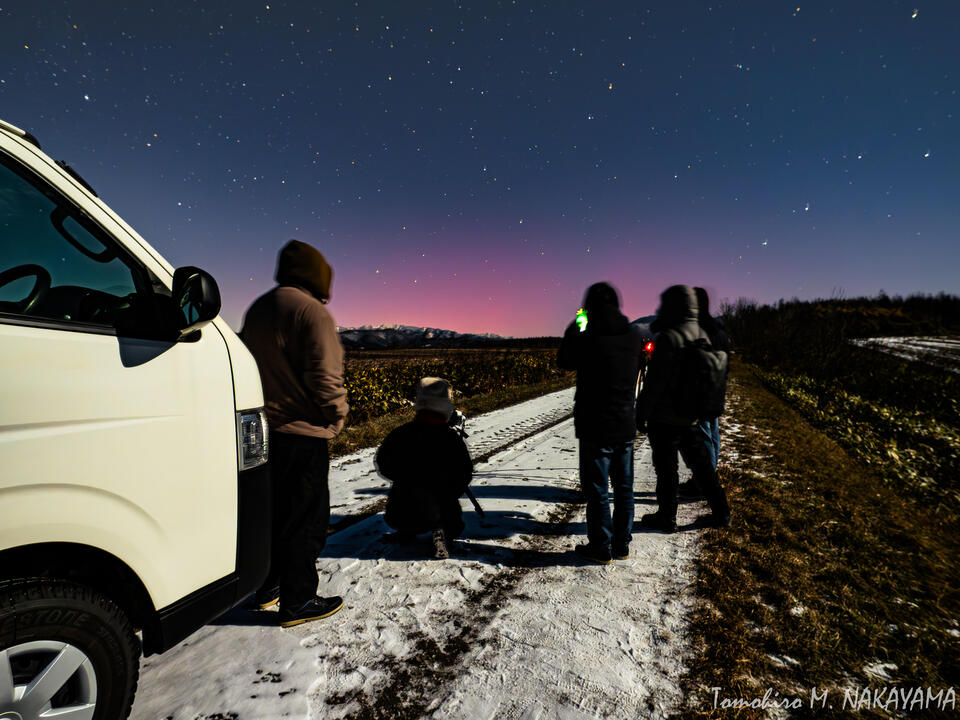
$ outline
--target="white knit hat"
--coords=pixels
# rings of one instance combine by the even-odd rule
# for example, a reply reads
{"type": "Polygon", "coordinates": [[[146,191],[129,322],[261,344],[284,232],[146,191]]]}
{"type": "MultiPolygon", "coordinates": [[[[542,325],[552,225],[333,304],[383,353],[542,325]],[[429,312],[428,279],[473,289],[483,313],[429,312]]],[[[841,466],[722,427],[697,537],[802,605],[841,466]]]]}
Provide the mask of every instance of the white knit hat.
{"type": "Polygon", "coordinates": [[[448,420],[453,411],[452,390],[449,384],[444,379],[433,377],[425,377],[420,380],[414,405],[414,410],[428,410],[436,412],[444,416],[448,420]]]}

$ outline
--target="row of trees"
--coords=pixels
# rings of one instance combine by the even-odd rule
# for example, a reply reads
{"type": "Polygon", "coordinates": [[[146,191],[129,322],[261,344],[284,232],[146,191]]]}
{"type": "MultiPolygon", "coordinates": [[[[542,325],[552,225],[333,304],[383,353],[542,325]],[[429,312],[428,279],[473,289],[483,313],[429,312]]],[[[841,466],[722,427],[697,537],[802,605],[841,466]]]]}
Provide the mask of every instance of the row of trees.
{"type": "Polygon", "coordinates": [[[824,377],[836,374],[849,359],[850,339],[867,337],[959,334],[960,330],[960,297],[944,293],[932,295],[889,296],[882,292],[876,297],[803,301],[796,299],[763,306],[752,300],[740,299],[733,304],[721,306],[722,317],[738,351],[753,361],[786,369],[794,369],[824,377]]]}

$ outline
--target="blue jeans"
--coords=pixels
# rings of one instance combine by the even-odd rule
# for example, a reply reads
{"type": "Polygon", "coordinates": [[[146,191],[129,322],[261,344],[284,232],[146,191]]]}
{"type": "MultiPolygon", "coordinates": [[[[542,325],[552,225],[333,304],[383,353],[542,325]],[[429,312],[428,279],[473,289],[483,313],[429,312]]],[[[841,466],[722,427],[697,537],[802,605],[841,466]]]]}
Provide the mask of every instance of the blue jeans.
{"type": "Polygon", "coordinates": [[[719,426],[718,417],[711,420],[706,420],[698,422],[698,427],[701,433],[705,438],[705,443],[709,451],[713,467],[716,471],[718,465],[720,440],[719,433],[719,426]]]}
{"type": "Polygon", "coordinates": [[[615,549],[628,547],[631,537],[634,511],[633,474],[633,441],[603,443],[580,439],[579,464],[581,487],[586,498],[587,514],[587,535],[589,544],[595,547],[610,550],[612,544],[615,549]],[[610,510],[611,485],[614,507],[612,520],[610,510]]]}

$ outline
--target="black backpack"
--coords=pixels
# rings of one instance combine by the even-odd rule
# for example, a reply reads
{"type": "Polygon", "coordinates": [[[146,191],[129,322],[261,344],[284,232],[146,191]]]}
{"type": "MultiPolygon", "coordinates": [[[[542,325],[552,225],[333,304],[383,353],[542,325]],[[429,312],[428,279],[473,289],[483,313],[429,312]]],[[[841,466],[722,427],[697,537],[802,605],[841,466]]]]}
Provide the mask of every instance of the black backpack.
{"type": "Polygon", "coordinates": [[[728,357],[726,352],[714,349],[708,340],[702,337],[689,342],[678,331],[673,331],[680,339],[680,348],[677,355],[677,363],[674,379],[673,395],[677,416],[705,420],[717,418],[724,412],[728,357]]]}

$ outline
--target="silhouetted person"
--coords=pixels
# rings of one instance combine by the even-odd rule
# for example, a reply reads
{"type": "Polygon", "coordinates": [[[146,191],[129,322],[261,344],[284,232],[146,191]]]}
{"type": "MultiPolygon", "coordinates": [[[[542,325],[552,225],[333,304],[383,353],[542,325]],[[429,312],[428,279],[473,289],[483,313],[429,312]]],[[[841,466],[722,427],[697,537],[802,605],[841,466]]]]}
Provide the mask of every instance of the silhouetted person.
{"type": "Polygon", "coordinates": [[[256,300],[246,313],[241,336],[259,365],[270,432],[269,449],[273,481],[273,543],[270,573],[254,601],[261,609],[280,602],[279,621],[285,627],[325,617],[341,609],[342,598],[317,596],[316,558],[325,546],[330,514],[328,481],[329,469],[328,443],[342,428],[348,408],[343,380],[343,351],[333,318],[325,306],[331,296],[332,270],[320,252],[306,244],[292,239],[280,252],[276,274],[277,286],[256,300]]]}
{"type": "Polygon", "coordinates": [[[641,517],[642,526],[667,532],[675,532],[678,497],[678,451],[682,451],[690,464],[694,480],[706,496],[713,514],[701,520],[701,524],[722,527],[729,525],[730,513],[725,494],[719,483],[707,444],[700,433],[698,418],[685,416],[678,404],[680,354],[684,347],[700,338],[710,341],[698,322],[698,307],[694,289],[685,285],[673,285],[662,293],[657,318],[650,327],[657,332],[646,378],[637,405],[637,426],[647,431],[657,482],[658,511],[641,517]]]}
{"type": "Polygon", "coordinates": [[[587,504],[587,544],[576,545],[575,551],[581,556],[594,562],[609,563],[612,558],[628,558],[633,518],[633,441],[636,435],[635,414],[636,391],[645,341],[642,332],[621,313],[618,293],[611,285],[601,282],[589,287],[584,300],[585,326],[575,321],[566,328],[558,353],[559,367],[577,372],[574,413],[575,431],[579,441],[579,469],[581,485],[587,504]],[[610,485],[613,489],[613,518],[610,513],[610,485]]]}
{"type": "MultiPolygon", "coordinates": [[[[730,347],[730,340],[721,321],[710,315],[709,299],[706,289],[699,287],[694,287],[698,306],[698,322],[700,326],[706,333],[713,349],[725,351],[729,357],[730,347]]],[[[701,420],[698,425],[701,436],[709,451],[714,469],[718,469],[719,454],[720,448],[719,417],[701,420]]],[[[692,480],[679,486],[680,496],[702,496],[702,491],[692,480]]],[[[691,463],[685,451],[680,451],[687,467],[691,467],[691,463]]]]}
{"type": "Polygon", "coordinates": [[[451,388],[444,379],[427,377],[420,380],[414,408],[416,412],[414,420],[391,431],[378,449],[374,462],[380,474],[392,482],[384,520],[396,530],[400,539],[412,540],[416,534],[433,531],[434,558],[449,558],[450,542],[463,532],[464,526],[459,498],[464,493],[472,478],[473,465],[467,447],[459,432],[448,424],[453,409],[451,388]]]}

